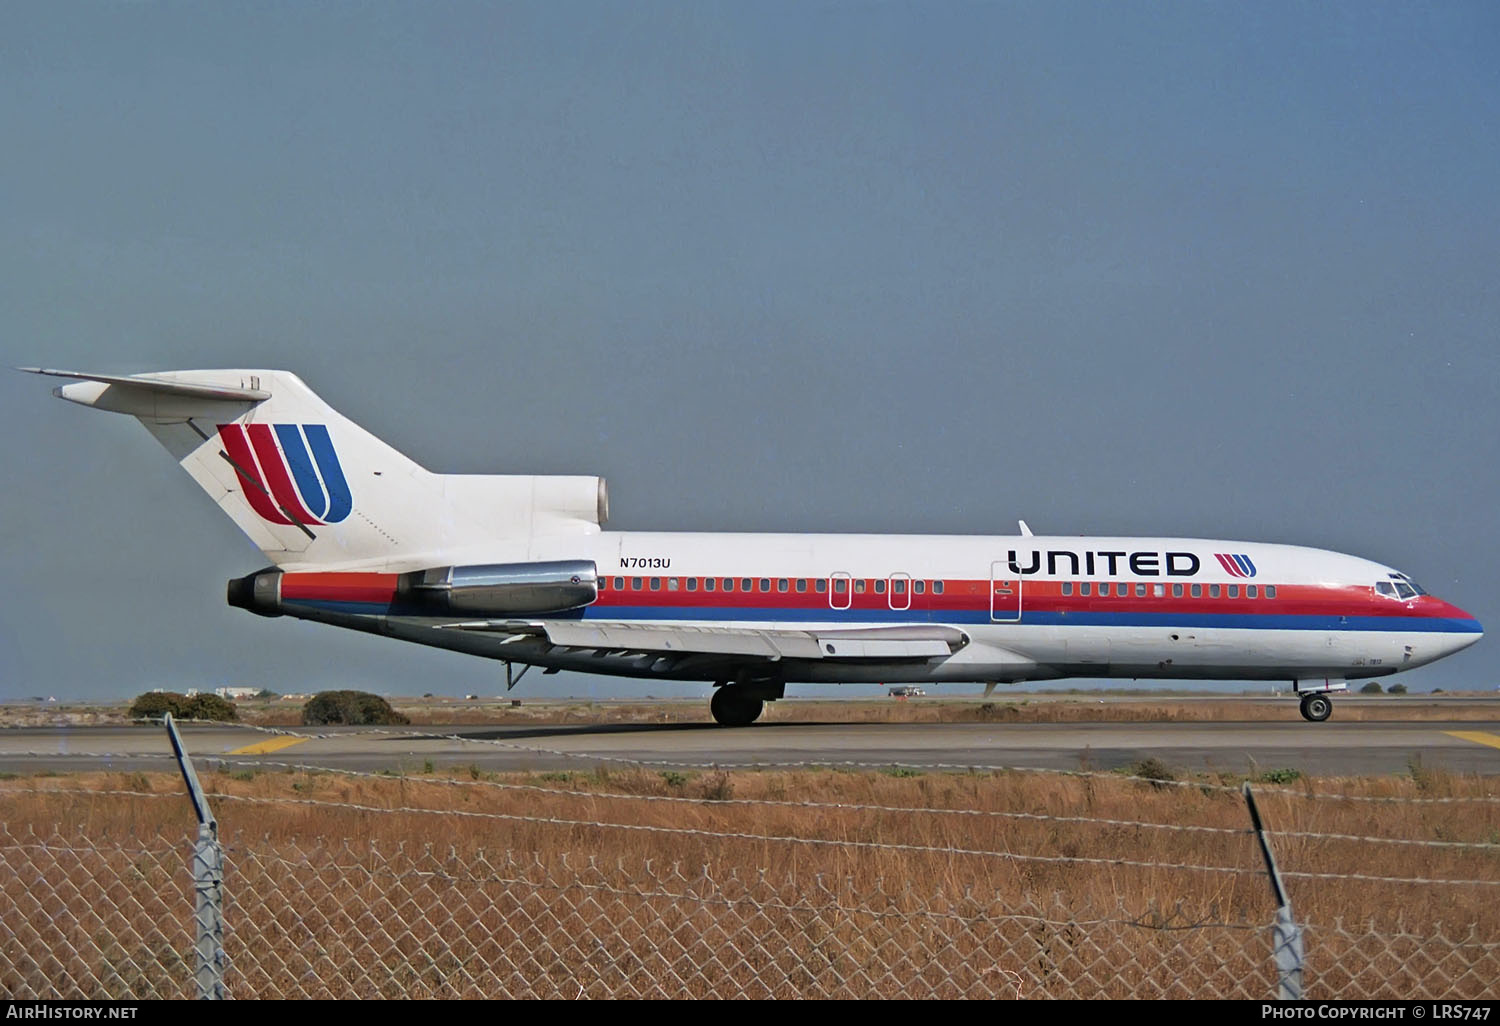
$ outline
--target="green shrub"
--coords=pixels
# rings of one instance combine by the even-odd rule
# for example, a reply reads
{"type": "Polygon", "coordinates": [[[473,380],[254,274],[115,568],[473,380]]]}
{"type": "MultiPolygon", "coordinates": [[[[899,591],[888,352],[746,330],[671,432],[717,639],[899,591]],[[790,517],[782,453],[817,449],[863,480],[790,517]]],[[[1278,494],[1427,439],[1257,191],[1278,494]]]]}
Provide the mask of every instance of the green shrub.
{"type": "Polygon", "coordinates": [[[129,710],[129,717],[136,719],[160,719],[169,712],[175,719],[191,720],[233,721],[239,719],[234,705],[221,697],[213,694],[200,694],[189,697],[176,692],[154,692],[140,695],[133,702],[129,710]]]}
{"type": "Polygon", "coordinates": [[[160,719],[169,712],[176,718],[182,718],[187,704],[189,700],[183,694],[172,692],[152,692],[140,695],[131,704],[128,713],[132,719],[160,719]]]}
{"type": "Polygon", "coordinates": [[[1176,773],[1163,761],[1157,757],[1151,756],[1123,769],[1127,775],[1143,778],[1155,782],[1168,782],[1176,779],[1176,773]]]}
{"type": "Polygon", "coordinates": [[[1294,768],[1279,768],[1262,772],[1257,779],[1261,782],[1272,784],[1286,784],[1294,782],[1302,777],[1301,771],[1294,768]]]}
{"type": "Polygon", "coordinates": [[[238,719],[236,708],[232,703],[217,695],[201,693],[186,700],[181,716],[185,719],[220,721],[234,721],[238,719]]]}
{"type": "Polygon", "coordinates": [[[1390,686],[1388,693],[1396,695],[1407,694],[1407,689],[1405,685],[1400,683],[1395,683],[1390,686]]]}
{"type": "Polygon", "coordinates": [[[303,706],[302,718],[304,725],[402,725],[410,722],[407,717],[393,710],[384,698],[367,692],[342,690],[320,692],[303,706]]]}
{"type": "Polygon", "coordinates": [[[1363,685],[1360,690],[1362,694],[1379,694],[1383,693],[1383,687],[1377,682],[1372,680],[1363,685]]]}

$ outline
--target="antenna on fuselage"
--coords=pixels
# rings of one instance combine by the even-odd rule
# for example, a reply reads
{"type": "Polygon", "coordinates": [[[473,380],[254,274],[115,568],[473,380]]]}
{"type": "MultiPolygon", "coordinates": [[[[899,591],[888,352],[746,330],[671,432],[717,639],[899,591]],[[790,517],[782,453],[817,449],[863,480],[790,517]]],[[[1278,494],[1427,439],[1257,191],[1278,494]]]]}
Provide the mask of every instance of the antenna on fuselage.
{"type": "Polygon", "coordinates": [[[1026,537],[1032,537],[1033,533],[1024,519],[1018,521],[1019,528],[1021,536],[1026,537]]]}

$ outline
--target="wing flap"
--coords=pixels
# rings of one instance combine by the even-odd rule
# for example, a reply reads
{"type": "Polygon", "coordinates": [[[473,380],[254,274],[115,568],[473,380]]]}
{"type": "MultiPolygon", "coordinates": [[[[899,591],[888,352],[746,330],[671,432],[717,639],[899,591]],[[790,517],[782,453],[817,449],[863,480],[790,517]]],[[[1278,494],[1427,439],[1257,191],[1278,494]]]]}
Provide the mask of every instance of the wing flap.
{"type": "Polygon", "coordinates": [[[920,625],[889,628],[810,630],[784,630],[685,625],[641,624],[601,621],[546,621],[524,623],[513,621],[471,621],[441,625],[445,629],[542,636],[555,646],[602,651],[656,652],[686,655],[729,655],[778,661],[782,659],[853,660],[857,659],[922,660],[945,657],[969,643],[967,634],[952,627],[920,625]]]}

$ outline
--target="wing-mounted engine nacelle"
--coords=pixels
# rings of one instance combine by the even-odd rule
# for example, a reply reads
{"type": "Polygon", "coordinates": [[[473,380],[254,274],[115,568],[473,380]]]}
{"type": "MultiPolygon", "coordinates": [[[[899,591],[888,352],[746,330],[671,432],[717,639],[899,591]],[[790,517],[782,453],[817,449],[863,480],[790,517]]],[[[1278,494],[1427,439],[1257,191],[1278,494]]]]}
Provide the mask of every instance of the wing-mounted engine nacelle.
{"type": "Polygon", "coordinates": [[[598,600],[597,564],[587,560],[559,561],[440,567],[402,575],[398,589],[398,597],[434,614],[488,617],[555,614],[584,607],[598,600]]]}

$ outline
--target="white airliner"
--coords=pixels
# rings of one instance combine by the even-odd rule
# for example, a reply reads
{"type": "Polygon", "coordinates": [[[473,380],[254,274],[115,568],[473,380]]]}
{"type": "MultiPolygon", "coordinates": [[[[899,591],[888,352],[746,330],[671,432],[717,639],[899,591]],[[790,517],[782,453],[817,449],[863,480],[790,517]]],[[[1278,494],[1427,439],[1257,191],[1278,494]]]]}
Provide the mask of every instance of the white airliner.
{"type": "Polygon", "coordinates": [[[1323,721],[1351,679],[1385,676],[1460,651],[1483,636],[1477,620],[1390,567],[1350,555],[1289,545],[1173,538],[1041,537],[1025,528],[1009,537],[604,532],[607,504],[604,480],[595,477],[442,475],[429,472],[340,415],[290,372],[271,370],[178,371],[125,377],[25,368],[75,381],[54,390],[61,399],[137,417],[275,565],[228,583],[228,603],[265,616],[285,615],[502,660],[511,685],[531,667],[655,679],[713,682],[712,714],[721,725],[749,725],[789,682],[1007,683],[1077,677],[1291,681],[1307,720],[1323,721]]]}

